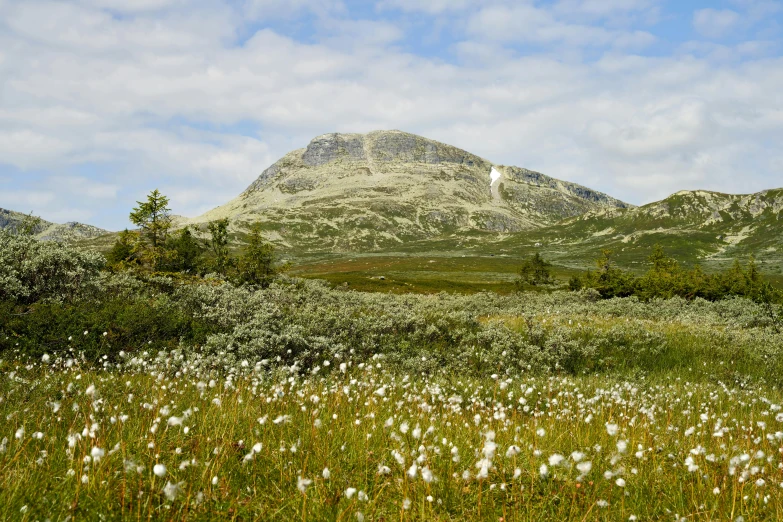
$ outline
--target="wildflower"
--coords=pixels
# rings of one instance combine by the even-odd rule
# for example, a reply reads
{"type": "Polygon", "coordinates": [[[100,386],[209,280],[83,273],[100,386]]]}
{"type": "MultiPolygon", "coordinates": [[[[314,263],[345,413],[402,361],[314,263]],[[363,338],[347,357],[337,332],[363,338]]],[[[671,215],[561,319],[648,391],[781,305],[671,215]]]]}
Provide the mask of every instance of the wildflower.
{"type": "Polygon", "coordinates": [[[764,479],[762,478],[760,478],[756,480],[755,485],[758,487],[763,487],[766,483],[764,479]]]}
{"type": "Polygon", "coordinates": [[[328,480],[329,480],[331,475],[329,469],[325,467],[322,472],[322,475],[323,479],[328,480]]]}
{"type": "Polygon", "coordinates": [[[546,431],[542,428],[540,428],[536,430],[536,435],[539,437],[544,437],[546,433],[546,431]]]}
{"type": "Polygon", "coordinates": [[[44,353],[42,357],[42,361],[44,364],[48,364],[50,361],[50,357],[48,353],[44,353]]]}
{"type": "Polygon", "coordinates": [[[522,473],[521,469],[519,468],[515,468],[513,476],[513,479],[516,479],[520,477],[522,473]]]}
{"type": "Polygon", "coordinates": [[[211,482],[212,485],[215,486],[218,484],[218,478],[217,476],[213,476],[211,482]]]}
{"type": "Polygon", "coordinates": [[[606,427],[607,433],[611,436],[615,436],[618,432],[619,428],[617,424],[606,423],[606,427]]]}
{"type": "Polygon", "coordinates": [[[155,464],[153,468],[153,472],[156,476],[161,478],[165,476],[166,474],[166,466],[162,464],[155,464]]]}
{"type": "Polygon", "coordinates": [[[351,499],[353,496],[357,491],[357,489],[352,487],[346,488],[345,495],[347,499],[351,499]]]}
{"type": "Polygon", "coordinates": [[[300,476],[297,481],[297,488],[303,495],[306,491],[307,487],[311,485],[312,484],[312,480],[308,479],[306,479],[300,476]]]}
{"type": "Polygon", "coordinates": [[[406,497],[403,501],[403,509],[406,510],[410,509],[411,505],[411,500],[407,498],[406,497]]]}
{"type": "Polygon", "coordinates": [[[375,390],[374,394],[380,397],[384,397],[386,394],[386,388],[387,387],[383,386],[375,390]]]}
{"type": "Polygon", "coordinates": [[[591,471],[592,467],[592,462],[590,461],[582,461],[584,462],[579,462],[576,466],[577,470],[584,475],[585,475],[591,471]]]}
{"type": "Polygon", "coordinates": [[[549,465],[554,467],[560,465],[564,459],[563,455],[558,454],[554,454],[549,457],[549,465]]]}
{"type": "Polygon", "coordinates": [[[517,446],[516,445],[512,445],[507,449],[506,454],[505,454],[507,458],[513,457],[520,453],[521,449],[517,446]]]}
{"type": "Polygon", "coordinates": [[[719,495],[720,493],[720,489],[719,487],[715,487],[712,491],[714,495],[719,495]]]}
{"type": "Polygon", "coordinates": [[[174,483],[167,481],[167,483],[162,490],[167,500],[172,501],[176,500],[181,494],[183,488],[184,482],[174,483]]]}
{"type": "Polygon", "coordinates": [[[418,468],[417,464],[414,462],[409,468],[407,471],[407,476],[412,479],[416,476],[418,468]]]}
{"type": "Polygon", "coordinates": [[[381,475],[386,475],[390,473],[391,473],[391,469],[388,467],[384,465],[379,465],[378,470],[378,474],[381,475]]]}
{"type": "Polygon", "coordinates": [[[424,467],[421,471],[422,478],[425,482],[426,483],[430,483],[432,482],[434,478],[433,474],[429,468],[428,467],[424,467]]]}
{"type": "Polygon", "coordinates": [[[539,469],[539,473],[541,477],[542,478],[546,478],[548,475],[549,470],[546,464],[542,464],[539,469]]]}
{"type": "Polygon", "coordinates": [[[617,478],[615,482],[615,484],[619,487],[624,488],[626,485],[626,481],[622,478],[617,478]]]}
{"type": "Polygon", "coordinates": [[[105,450],[97,447],[93,447],[91,450],[91,455],[92,459],[96,462],[100,461],[103,456],[105,456],[105,450]]]}
{"type": "Polygon", "coordinates": [[[24,437],[25,431],[24,427],[20,427],[20,428],[16,430],[15,435],[15,439],[20,440],[24,437]]]}
{"type": "Polygon", "coordinates": [[[573,451],[570,456],[573,461],[577,463],[584,459],[585,455],[584,453],[577,451],[573,451]]]}
{"type": "Polygon", "coordinates": [[[369,498],[367,494],[363,491],[359,491],[357,497],[359,501],[361,501],[365,502],[369,500],[369,498]]]}

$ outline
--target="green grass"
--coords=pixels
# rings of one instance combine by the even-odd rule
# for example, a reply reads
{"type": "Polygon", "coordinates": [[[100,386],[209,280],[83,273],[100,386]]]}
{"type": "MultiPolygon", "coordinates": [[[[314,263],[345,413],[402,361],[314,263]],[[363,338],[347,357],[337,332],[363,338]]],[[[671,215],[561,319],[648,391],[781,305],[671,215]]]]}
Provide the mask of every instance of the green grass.
{"type": "Polygon", "coordinates": [[[490,520],[641,520],[682,518],[712,520],[774,520],[783,517],[780,421],[775,419],[783,396],[779,390],[761,387],[743,390],[664,376],[635,382],[591,377],[517,377],[501,381],[397,375],[377,367],[352,365],[344,376],[336,367],[341,361],[333,360],[330,368],[310,377],[245,371],[245,376],[210,384],[207,377],[161,374],[166,362],[150,363],[147,370],[98,372],[83,368],[57,369],[44,365],[22,366],[5,361],[0,392],[5,450],[0,456],[0,518],[5,520],[88,519],[101,512],[111,519],[193,520],[490,520]],[[166,466],[162,477],[152,472],[156,463],[166,466]],[[481,462],[486,458],[487,474],[481,475],[481,462]]]}

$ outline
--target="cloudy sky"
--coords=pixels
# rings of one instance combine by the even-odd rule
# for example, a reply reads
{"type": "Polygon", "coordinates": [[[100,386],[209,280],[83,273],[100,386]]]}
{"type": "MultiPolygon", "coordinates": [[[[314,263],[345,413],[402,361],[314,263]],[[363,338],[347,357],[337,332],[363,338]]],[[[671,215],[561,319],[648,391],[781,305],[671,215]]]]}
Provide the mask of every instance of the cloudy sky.
{"type": "Polygon", "coordinates": [[[701,188],[741,194],[783,185],[783,2],[768,0],[358,0],[74,0],[70,1],[0,0],[0,207],[37,214],[57,222],[77,220],[115,230],[126,227],[128,210],[153,187],[169,195],[174,213],[195,216],[234,197],[280,156],[322,133],[401,129],[459,146],[499,164],[519,165],[592,187],[635,204],[657,200],[679,190],[701,188]]]}

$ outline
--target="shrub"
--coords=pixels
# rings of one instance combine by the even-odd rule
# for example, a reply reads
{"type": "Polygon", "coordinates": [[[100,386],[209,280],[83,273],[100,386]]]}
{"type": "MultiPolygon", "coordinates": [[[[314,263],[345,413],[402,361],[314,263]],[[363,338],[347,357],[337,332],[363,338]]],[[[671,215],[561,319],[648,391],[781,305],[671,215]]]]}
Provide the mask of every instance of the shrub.
{"type": "Polygon", "coordinates": [[[29,304],[43,299],[58,301],[70,301],[91,290],[94,282],[105,264],[105,258],[100,254],[53,242],[40,242],[28,235],[13,235],[0,230],[0,299],[23,304],[29,304]]]}

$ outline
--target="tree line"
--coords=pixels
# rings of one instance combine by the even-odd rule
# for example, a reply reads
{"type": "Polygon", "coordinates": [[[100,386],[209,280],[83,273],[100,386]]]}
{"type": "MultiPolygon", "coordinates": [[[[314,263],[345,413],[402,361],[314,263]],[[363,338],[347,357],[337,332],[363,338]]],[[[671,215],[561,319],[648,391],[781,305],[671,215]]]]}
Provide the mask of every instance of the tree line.
{"type": "Polygon", "coordinates": [[[240,284],[248,284],[267,287],[278,273],[286,267],[276,264],[274,246],[264,239],[260,222],[251,225],[246,238],[246,244],[241,255],[233,255],[230,249],[229,219],[225,218],[208,222],[205,238],[196,237],[196,229],[186,226],[172,233],[174,225],[168,198],[156,189],[149,193],[145,201],[139,201],[129,214],[130,220],[138,229],[122,231],[112,247],[106,255],[109,267],[115,270],[145,270],[155,272],[178,273],[198,275],[216,274],[240,284]]]}
{"type": "MultiPolygon", "coordinates": [[[[648,259],[649,267],[646,273],[639,275],[617,267],[611,250],[603,250],[595,263],[595,269],[571,277],[568,283],[569,290],[594,289],[602,298],[625,297],[635,296],[643,300],[659,298],[664,299],[675,297],[690,299],[700,298],[713,301],[731,297],[745,297],[760,303],[783,301],[782,293],[763,277],[753,257],[749,258],[745,265],[736,259],[730,269],[707,274],[699,265],[688,269],[666,253],[660,245],[655,245],[648,259]]],[[[519,279],[515,282],[520,290],[529,286],[552,285],[555,281],[551,273],[551,263],[542,258],[538,252],[525,260],[519,271],[519,279]]]]}

